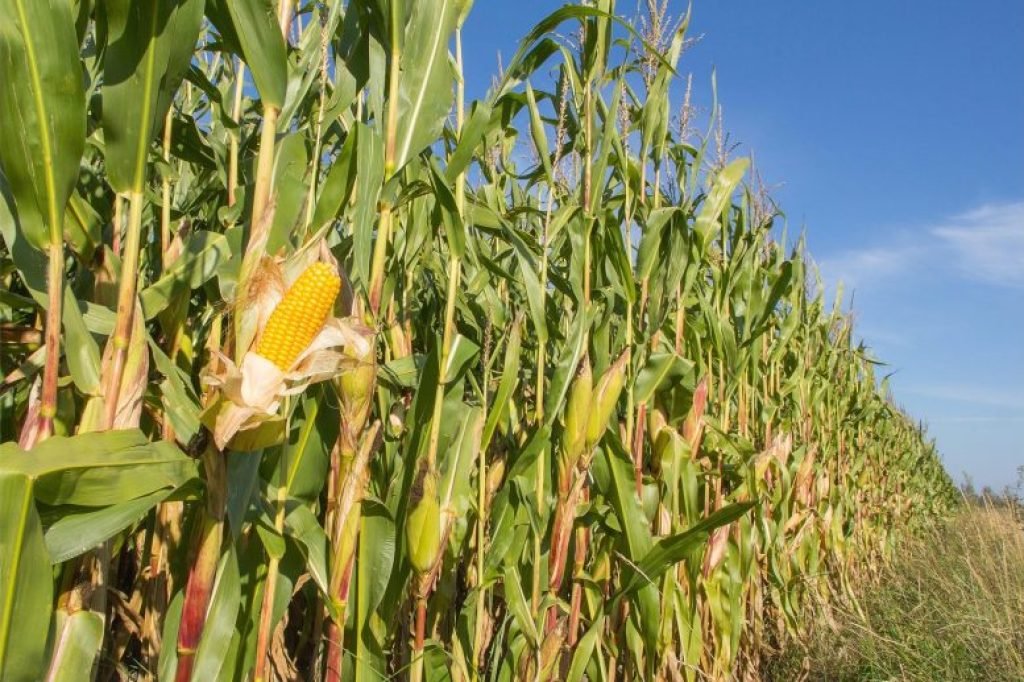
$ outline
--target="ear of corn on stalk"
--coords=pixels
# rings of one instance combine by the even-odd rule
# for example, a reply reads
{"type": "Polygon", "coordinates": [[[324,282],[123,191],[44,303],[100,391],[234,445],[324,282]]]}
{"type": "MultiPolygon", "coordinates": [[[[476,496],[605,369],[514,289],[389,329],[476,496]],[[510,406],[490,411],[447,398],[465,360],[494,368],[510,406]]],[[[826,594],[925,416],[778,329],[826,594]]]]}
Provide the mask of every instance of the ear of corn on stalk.
{"type": "Polygon", "coordinates": [[[414,570],[420,574],[427,573],[434,565],[440,552],[441,534],[440,509],[437,487],[437,473],[432,471],[425,471],[422,475],[422,495],[419,500],[415,501],[412,510],[406,519],[405,532],[407,552],[414,570]]]}
{"type": "Polygon", "coordinates": [[[563,454],[565,469],[571,469],[583,451],[587,433],[588,414],[591,406],[591,399],[593,390],[592,381],[592,373],[588,359],[584,358],[580,365],[567,402],[564,419],[564,429],[562,437],[563,454]]]}
{"type": "Polygon", "coordinates": [[[624,352],[604,373],[598,381],[593,391],[586,429],[584,453],[588,453],[593,450],[603,434],[614,411],[624,384],[626,367],[627,353],[624,352]]]}
{"type": "Polygon", "coordinates": [[[258,343],[257,352],[271,361],[282,371],[289,370],[303,350],[307,348],[323,326],[332,310],[341,286],[341,279],[331,266],[321,261],[311,265],[301,273],[272,313],[258,343]]]}

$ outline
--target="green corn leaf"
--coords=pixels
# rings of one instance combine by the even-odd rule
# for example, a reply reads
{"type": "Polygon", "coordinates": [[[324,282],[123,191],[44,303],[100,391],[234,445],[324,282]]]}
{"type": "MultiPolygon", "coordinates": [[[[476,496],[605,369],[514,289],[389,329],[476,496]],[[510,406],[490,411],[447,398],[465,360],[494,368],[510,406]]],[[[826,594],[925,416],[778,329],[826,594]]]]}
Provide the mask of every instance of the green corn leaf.
{"type": "Polygon", "coordinates": [[[65,354],[70,373],[78,389],[87,395],[96,395],[100,387],[101,360],[98,345],[88,329],[78,301],[72,292],[71,287],[66,285],[64,291],[64,300],[62,308],[63,326],[66,337],[65,354]]]}
{"type": "Polygon", "coordinates": [[[4,65],[0,90],[0,164],[16,203],[22,236],[36,249],[60,248],[63,240],[64,212],[78,176],[86,130],[85,102],[74,19],[70,0],[1,0],[0,8],[0,62],[4,65]]]}
{"type": "Polygon", "coordinates": [[[466,229],[453,193],[436,162],[430,163],[431,181],[436,199],[435,211],[440,214],[440,222],[444,225],[447,243],[452,258],[461,259],[465,256],[467,242],[466,235],[466,229]]]}
{"type": "Polygon", "coordinates": [[[653,544],[651,532],[640,501],[635,492],[632,464],[617,437],[607,436],[604,441],[612,446],[604,449],[602,461],[610,474],[609,498],[623,531],[629,562],[624,574],[624,580],[631,584],[634,580],[639,581],[639,588],[629,596],[638,612],[641,634],[647,650],[653,652],[657,650],[656,642],[660,617],[659,595],[657,585],[637,567],[637,562],[651,551],[653,544]]]}
{"type": "Polygon", "coordinates": [[[314,388],[310,397],[302,401],[302,412],[293,416],[292,425],[299,425],[297,439],[289,445],[289,455],[282,461],[287,465],[286,488],[290,497],[309,502],[315,501],[323,490],[329,465],[330,452],[336,441],[340,425],[338,411],[331,409],[324,391],[314,388]]]}
{"type": "Polygon", "coordinates": [[[355,162],[357,134],[353,133],[347,136],[344,143],[330,167],[322,184],[310,227],[314,231],[331,221],[340,217],[345,203],[350,197],[357,178],[363,174],[363,168],[357,169],[355,162]]]}
{"type": "Polygon", "coordinates": [[[227,8],[242,55],[252,72],[256,87],[264,104],[280,108],[284,104],[287,84],[287,59],[286,46],[276,14],[276,4],[270,0],[218,0],[227,8]]]}
{"type": "Polygon", "coordinates": [[[678,209],[674,207],[656,209],[648,215],[641,239],[637,257],[636,267],[637,277],[642,281],[648,279],[653,271],[661,250],[663,230],[678,209]]]}
{"type": "Polygon", "coordinates": [[[566,339],[551,375],[551,380],[545,404],[546,421],[549,426],[553,424],[557,416],[561,415],[563,405],[580,362],[587,348],[588,337],[593,321],[593,314],[577,314],[572,322],[569,335],[566,339]]]}
{"type": "Polygon", "coordinates": [[[629,594],[639,589],[648,581],[655,581],[670,568],[707,542],[711,532],[740,518],[753,508],[753,502],[731,504],[716,511],[687,530],[659,540],[644,556],[637,564],[637,572],[620,589],[621,594],[629,594]]]}
{"type": "Polygon", "coordinates": [[[231,649],[231,641],[236,634],[236,619],[242,600],[240,577],[237,557],[233,545],[229,545],[221,558],[217,573],[202,635],[193,661],[192,679],[213,680],[223,679],[223,670],[230,665],[228,659],[231,649]]]}
{"type": "Polygon", "coordinates": [[[316,584],[324,598],[325,607],[333,613],[335,606],[329,597],[328,585],[329,581],[328,571],[327,550],[328,539],[324,530],[313,513],[306,505],[295,502],[285,518],[285,527],[287,535],[298,543],[306,562],[306,567],[310,576],[316,584]]]}
{"type": "Polygon", "coordinates": [[[98,508],[60,508],[60,517],[46,529],[45,538],[46,546],[53,563],[60,563],[77,556],[93,548],[141,520],[147,513],[171,494],[172,490],[167,487],[149,494],[117,504],[98,508]]]}
{"type": "Polygon", "coordinates": [[[198,231],[190,236],[181,255],[161,276],[158,280],[140,292],[140,300],[145,318],[150,320],[169,306],[175,293],[197,288],[210,279],[217,271],[221,264],[227,261],[231,256],[227,239],[222,235],[206,231],[198,231]]]}
{"type": "Polygon", "coordinates": [[[351,134],[356,136],[356,166],[358,170],[355,183],[355,202],[352,215],[353,257],[352,275],[354,280],[368,287],[375,220],[378,213],[378,200],[381,184],[384,177],[384,148],[382,139],[378,133],[364,124],[359,123],[351,134]]]}
{"type": "Polygon", "coordinates": [[[521,356],[522,322],[520,318],[513,325],[507,342],[501,379],[486,420],[480,447],[486,451],[492,439],[495,430],[507,414],[509,410],[509,400],[519,380],[519,371],[521,356]]]}
{"type": "Polygon", "coordinates": [[[393,172],[403,167],[413,156],[417,155],[437,138],[451,107],[453,75],[448,56],[448,44],[455,27],[457,16],[456,0],[419,0],[412,4],[402,46],[398,101],[388,105],[398,107],[397,119],[401,122],[396,143],[393,172]]]}
{"type": "Polygon", "coordinates": [[[165,115],[190,63],[203,15],[203,0],[157,0],[141,3],[124,0],[105,0],[105,15],[108,44],[104,61],[103,108],[103,124],[106,158],[106,168],[111,186],[120,193],[142,192],[147,175],[147,154],[154,135],[162,128],[165,115]]]}
{"type": "Polygon", "coordinates": [[[52,611],[52,576],[41,524],[32,496],[32,480],[24,474],[0,470],[0,678],[16,682],[37,680],[43,665],[43,658],[52,611]]]}
{"type": "Polygon", "coordinates": [[[387,627],[378,609],[387,592],[397,550],[396,540],[398,536],[395,524],[386,506],[377,501],[366,500],[363,505],[358,552],[358,572],[355,620],[357,632],[354,678],[360,681],[375,681],[386,678],[386,658],[384,643],[387,636],[387,627]]]}
{"type": "Polygon", "coordinates": [[[166,378],[159,383],[160,395],[163,401],[166,418],[170,420],[177,438],[182,442],[189,442],[200,429],[200,417],[199,401],[190,385],[189,378],[181,369],[174,364],[153,340],[149,339],[150,352],[158,372],[166,378]]]}
{"type": "Polygon", "coordinates": [[[705,253],[718,221],[727,208],[732,195],[750,164],[750,160],[745,158],[735,160],[723,169],[714,180],[711,190],[702,205],[694,226],[694,232],[698,239],[698,244],[701,254],[705,253]]]}
{"type": "Polygon", "coordinates": [[[517,570],[513,565],[506,567],[503,583],[505,587],[505,596],[516,623],[522,632],[526,635],[531,647],[537,647],[540,642],[540,635],[534,622],[533,613],[528,604],[523,589],[524,583],[517,570]]]}
{"type": "Polygon", "coordinates": [[[104,635],[104,619],[102,615],[93,611],[83,610],[68,615],[58,611],[57,622],[57,639],[53,646],[54,654],[50,662],[46,678],[47,682],[77,682],[85,674],[91,674],[101,649],[104,635]]]}
{"type": "Polygon", "coordinates": [[[529,115],[530,131],[539,159],[545,170],[549,183],[554,183],[555,177],[550,155],[545,128],[537,103],[535,92],[528,81],[525,89],[529,115]]]}
{"type": "Polygon", "coordinates": [[[276,201],[272,224],[266,247],[268,253],[278,252],[285,248],[297,237],[300,243],[304,237],[299,227],[302,218],[305,214],[304,207],[308,192],[308,182],[307,177],[309,162],[305,138],[299,133],[286,134],[278,143],[274,166],[273,182],[276,201]]]}
{"type": "Polygon", "coordinates": [[[490,104],[478,101],[473,103],[469,116],[464,124],[455,149],[449,158],[445,171],[445,177],[448,182],[454,182],[459,174],[465,172],[474,159],[474,154],[494,123],[492,119],[492,108],[490,104]]]}
{"type": "Polygon", "coordinates": [[[651,355],[647,363],[637,376],[634,386],[634,400],[638,403],[647,403],[651,401],[658,390],[667,382],[676,382],[684,376],[692,376],[694,368],[694,363],[674,353],[657,353],[651,355]]]}
{"type": "MultiPolygon", "coordinates": [[[[171,600],[165,613],[164,624],[160,639],[164,642],[177,642],[184,601],[184,590],[176,593],[171,600]]],[[[166,680],[174,678],[178,660],[177,646],[163,646],[160,651],[157,668],[160,680],[166,680]]]]}
{"type": "Polygon", "coordinates": [[[69,437],[51,437],[29,451],[21,450],[17,445],[10,443],[0,445],[0,471],[23,474],[32,480],[36,499],[48,505],[70,504],[84,506],[106,506],[141,497],[162,489],[174,490],[196,476],[196,462],[189,458],[174,445],[166,442],[152,443],[138,429],[91,433],[69,437]]]}
{"type": "Polygon", "coordinates": [[[459,547],[469,528],[468,520],[471,507],[475,505],[474,490],[471,484],[471,475],[478,461],[483,423],[483,413],[479,407],[467,407],[463,412],[459,431],[440,460],[441,478],[439,487],[442,512],[451,513],[454,526],[451,537],[451,542],[455,547],[459,547]]]}
{"type": "Polygon", "coordinates": [[[521,236],[513,228],[506,228],[504,235],[515,249],[518,256],[518,260],[532,320],[534,324],[534,331],[540,343],[545,343],[548,337],[548,332],[543,288],[547,284],[541,282],[539,276],[539,266],[534,255],[521,236]]]}
{"type": "Polygon", "coordinates": [[[469,367],[479,351],[479,346],[461,334],[456,334],[452,340],[446,366],[444,367],[440,381],[444,384],[450,384],[458,380],[469,367]]]}
{"type": "Polygon", "coordinates": [[[592,622],[572,653],[572,658],[566,682],[582,682],[587,668],[591,663],[598,645],[601,640],[602,632],[605,626],[605,616],[601,615],[592,622]]]}

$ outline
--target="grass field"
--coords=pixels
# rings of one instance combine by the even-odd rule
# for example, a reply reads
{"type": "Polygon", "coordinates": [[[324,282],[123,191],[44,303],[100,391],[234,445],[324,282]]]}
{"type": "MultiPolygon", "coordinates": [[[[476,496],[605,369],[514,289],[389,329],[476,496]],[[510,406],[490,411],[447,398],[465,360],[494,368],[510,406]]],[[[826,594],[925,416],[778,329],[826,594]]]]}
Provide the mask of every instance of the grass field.
{"type": "Polygon", "coordinates": [[[905,680],[909,682],[931,682],[935,680],[1024,680],[1024,520],[1019,509],[972,505],[929,531],[900,543],[892,561],[875,580],[856,586],[857,598],[814,612],[806,648],[795,645],[767,670],[770,677],[781,681],[795,679],[849,681],[905,680]]]}

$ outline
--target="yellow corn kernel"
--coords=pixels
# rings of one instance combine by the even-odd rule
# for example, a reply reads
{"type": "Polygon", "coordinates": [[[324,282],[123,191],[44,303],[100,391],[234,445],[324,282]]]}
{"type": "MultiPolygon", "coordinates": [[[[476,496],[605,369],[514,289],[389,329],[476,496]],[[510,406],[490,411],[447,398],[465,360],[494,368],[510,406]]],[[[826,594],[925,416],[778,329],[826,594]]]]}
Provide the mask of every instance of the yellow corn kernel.
{"type": "Polygon", "coordinates": [[[322,328],[333,307],[341,286],[341,279],[328,263],[318,262],[308,267],[296,280],[271,314],[257,348],[257,352],[271,361],[283,371],[289,370],[303,350],[307,348],[322,328]]]}

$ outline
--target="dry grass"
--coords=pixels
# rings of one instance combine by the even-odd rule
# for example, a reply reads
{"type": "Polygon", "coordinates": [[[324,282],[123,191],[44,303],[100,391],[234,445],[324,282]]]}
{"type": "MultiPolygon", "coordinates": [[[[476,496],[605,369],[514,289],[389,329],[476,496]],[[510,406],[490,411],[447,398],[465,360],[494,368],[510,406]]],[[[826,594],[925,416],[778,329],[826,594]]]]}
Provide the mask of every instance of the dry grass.
{"type": "Polygon", "coordinates": [[[953,519],[904,544],[875,584],[861,586],[856,605],[836,607],[822,615],[803,651],[792,651],[775,664],[770,679],[843,680],[896,680],[930,682],[937,680],[1024,680],[1024,521],[1019,511],[971,505],[953,519]]]}

